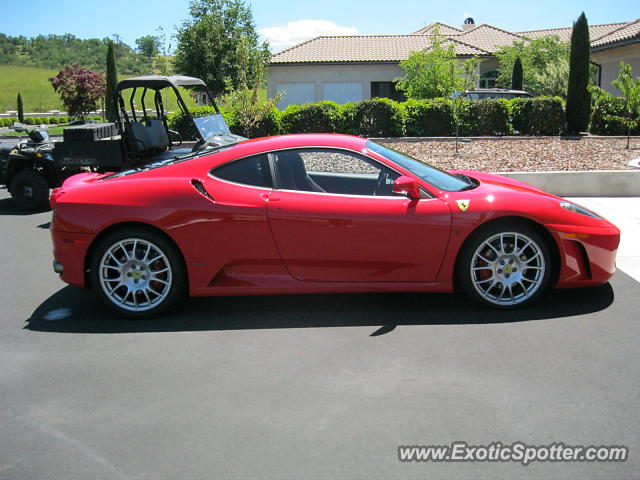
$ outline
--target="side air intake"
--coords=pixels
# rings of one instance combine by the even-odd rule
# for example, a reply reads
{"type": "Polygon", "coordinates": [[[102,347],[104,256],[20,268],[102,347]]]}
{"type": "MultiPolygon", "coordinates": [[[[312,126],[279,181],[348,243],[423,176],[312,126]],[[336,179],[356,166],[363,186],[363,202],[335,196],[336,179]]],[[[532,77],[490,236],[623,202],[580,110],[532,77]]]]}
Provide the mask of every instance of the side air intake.
{"type": "Polygon", "coordinates": [[[202,182],[196,179],[191,179],[191,183],[196,190],[202,195],[212,202],[215,203],[215,202],[214,198],[210,195],[202,183],[202,182]]]}

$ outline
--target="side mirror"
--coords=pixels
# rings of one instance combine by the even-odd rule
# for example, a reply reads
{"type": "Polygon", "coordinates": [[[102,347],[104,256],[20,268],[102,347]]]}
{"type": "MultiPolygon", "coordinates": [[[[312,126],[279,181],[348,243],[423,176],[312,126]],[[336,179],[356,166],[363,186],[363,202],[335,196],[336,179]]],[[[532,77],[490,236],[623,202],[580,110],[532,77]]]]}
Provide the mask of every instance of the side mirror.
{"type": "Polygon", "coordinates": [[[393,183],[392,192],[395,193],[407,196],[409,198],[416,200],[420,198],[420,192],[419,187],[417,183],[413,178],[406,176],[399,176],[393,183]]]}

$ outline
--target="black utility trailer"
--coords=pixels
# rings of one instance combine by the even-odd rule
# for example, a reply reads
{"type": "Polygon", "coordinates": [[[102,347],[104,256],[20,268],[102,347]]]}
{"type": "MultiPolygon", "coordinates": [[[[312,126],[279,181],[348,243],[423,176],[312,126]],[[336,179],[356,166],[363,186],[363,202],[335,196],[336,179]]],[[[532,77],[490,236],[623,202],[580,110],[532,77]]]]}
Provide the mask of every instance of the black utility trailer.
{"type": "Polygon", "coordinates": [[[151,75],[126,79],[119,82],[115,94],[118,108],[116,121],[112,123],[90,123],[64,129],[62,142],[51,142],[46,132],[40,128],[29,129],[23,125],[16,127],[29,132],[29,140],[22,142],[14,148],[0,148],[0,183],[7,186],[17,206],[26,210],[40,209],[47,205],[49,188],[59,187],[65,179],[74,174],[84,172],[110,172],[123,170],[189,153],[205,146],[227,143],[232,135],[204,82],[196,78],[184,76],[167,76],[151,75]],[[193,138],[182,138],[180,134],[169,129],[162,92],[169,88],[175,95],[178,107],[188,123],[192,124],[193,138]],[[208,116],[194,118],[183,99],[180,87],[201,91],[215,113],[208,116]],[[142,114],[136,111],[135,97],[139,91],[142,114]],[[147,110],[147,102],[156,110],[150,114],[147,110]],[[183,141],[196,141],[187,147],[183,141]]]}

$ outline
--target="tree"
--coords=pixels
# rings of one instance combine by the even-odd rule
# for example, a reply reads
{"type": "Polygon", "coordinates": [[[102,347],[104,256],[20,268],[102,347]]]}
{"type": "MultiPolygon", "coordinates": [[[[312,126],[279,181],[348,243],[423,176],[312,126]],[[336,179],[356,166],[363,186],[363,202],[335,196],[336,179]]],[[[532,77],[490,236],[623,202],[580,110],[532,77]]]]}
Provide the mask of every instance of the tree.
{"type": "Polygon", "coordinates": [[[511,88],[514,90],[523,90],[523,70],[522,63],[520,57],[516,57],[513,67],[511,79],[511,88]]]}
{"type": "Polygon", "coordinates": [[[258,94],[259,87],[264,83],[266,69],[260,53],[249,49],[247,42],[243,39],[238,46],[239,75],[238,86],[225,96],[223,100],[225,104],[229,105],[233,119],[233,123],[242,130],[242,134],[250,138],[263,136],[262,128],[264,123],[273,112],[276,105],[282,97],[282,91],[274,97],[266,101],[260,101],[258,94]],[[255,72],[252,79],[248,77],[247,72],[255,72]]]}
{"type": "MultiPolygon", "coordinates": [[[[240,42],[244,42],[250,53],[260,58],[261,64],[266,66],[270,58],[269,48],[266,42],[260,44],[250,8],[246,6],[242,0],[192,0],[190,4],[190,20],[183,22],[177,33],[177,44],[174,60],[175,69],[180,73],[202,78],[215,95],[220,95],[238,87],[240,83],[241,62],[239,62],[238,53],[240,42]]],[[[252,85],[258,73],[253,65],[245,74],[252,85]]]]}
{"type": "Polygon", "coordinates": [[[98,103],[105,93],[105,81],[104,77],[101,73],[89,70],[75,65],[71,65],[60,71],[57,76],[49,79],[54,89],[60,96],[62,101],[70,116],[79,116],[83,119],[88,112],[97,109],[98,103]]]}
{"type": "Polygon", "coordinates": [[[615,119],[620,121],[627,127],[628,132],[626,148],[630,148],[630,136],[631,130],[637,127],[640,123],[640,77],[633,77],[632,66],[621,61],[618,78],[611,83],[622,93],[625,101],[625,117],[616,117],[615,119]]]}
{"type": "Polygon", "coordinates": [[[589,119],[591,102],[588,89],[590,77],[590,53],[591,49],[587,19],[583,11],[573,26],[571,41],[570,59],[568,83],[566,108],[567,128],[569,134],[578,134],[587,129],[589,119]]]}
{"type": "Polygon", "coordinates": [[[520,58],[523,69],[523,89],[537,95],[544,95],[565,97],[567,92],[567,76],[564,72],[568,72],[569,45],[563,42],[556,36],[547,36],[541,38],[515,42],[511,45],[503,47],[494,53],[499,63],[497,84],[505,88],[511,86],[512,75],[516,59],[520,58]]]}
{"type": "Polygon", "coordinates": [[[114,50],[114,45],[113,41],[109,40],[107,48],[106,67],[106,79],[105,102],[105,113],[107,121],[111,122],[115,122],[117,118],[118,107],[116,99],[117,73],[114,50]]]}
{"type": "Polygon", "coordinates": [[[399,63],[403,71],[403,76],[395,80],[397,84],[397,88],[405,92],[409,99],[420,99],[444,97],[448,98],[457,90],[462,90],[474,86],[475,71],[478,59],[472,58],[461,64],[456,55],[454,46],[436,30],[431,37],[431,45],[423,50],[412,52],[408,58],[399,63]]]}
{"type": "Polygon", "coordinates": [[[17,98],[17,109],[18,119],[20,123],[24,123],[24,114],[23,101],[20,93],[18,93],[17,98]]]}
{"type": "Polygon", "coordinates": [[[135,40],[136,46],[137,51],[148,59],[150,60],[154,56],[158,55],[160,47],[159,39],[155,36],[151,35],[145,35],[135,40]]]}

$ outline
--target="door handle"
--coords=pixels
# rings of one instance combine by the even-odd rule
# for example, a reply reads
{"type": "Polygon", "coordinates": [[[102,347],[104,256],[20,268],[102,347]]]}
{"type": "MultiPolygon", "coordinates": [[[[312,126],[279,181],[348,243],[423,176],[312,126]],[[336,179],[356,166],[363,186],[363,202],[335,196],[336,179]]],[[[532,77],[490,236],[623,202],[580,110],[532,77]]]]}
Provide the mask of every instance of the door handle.
{"type": "Polygon", "coordinates": [[[261,196],[265,201],[270,202],[275,201],[279,201],[280,199],[281,198],[274,195],[270,192],[271,193],[262,193],[261,196]]]}

